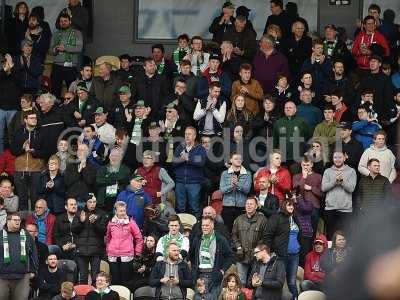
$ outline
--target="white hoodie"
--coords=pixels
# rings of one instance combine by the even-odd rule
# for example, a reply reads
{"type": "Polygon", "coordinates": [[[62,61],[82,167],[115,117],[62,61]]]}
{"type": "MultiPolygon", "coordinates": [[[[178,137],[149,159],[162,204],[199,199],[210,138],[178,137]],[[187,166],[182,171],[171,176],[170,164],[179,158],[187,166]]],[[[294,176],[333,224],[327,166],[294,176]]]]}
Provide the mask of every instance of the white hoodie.
{"type": "Polygon", "coordinates": [[[380,163],[380,174],[388,178],[391,184],[395,180],[397,175],[395,167],[395,157],[391,150],[389,150],[386,146],[382,148],[376,148],[373,144],[368,148],[366,149],[361,157],[358,168],[358,171],[363,175],[368,176],[370,173],[367,167],[368,160],[372,158],[378,159],[380,163]]]}

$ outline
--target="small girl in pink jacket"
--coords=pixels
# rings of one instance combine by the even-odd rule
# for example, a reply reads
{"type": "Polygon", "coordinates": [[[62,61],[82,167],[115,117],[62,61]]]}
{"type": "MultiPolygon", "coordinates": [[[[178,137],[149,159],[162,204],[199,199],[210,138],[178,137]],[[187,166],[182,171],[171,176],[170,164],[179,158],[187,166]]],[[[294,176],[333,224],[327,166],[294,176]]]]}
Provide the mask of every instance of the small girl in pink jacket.
{"type": "Polygon", "coordinates": [[[137,225],[133,219],[129,219],[126,213],[126,204],[121,201],[117,201],[114,206],[115,210],[115,215],[108,224],[106,238],[106,248],[112,281],[112,285],[126,285],[132,274],[133,270],[133,266],[132,262],[135,256],[141,255],[143,248],[143,240],[142,235],[137,225]]]}

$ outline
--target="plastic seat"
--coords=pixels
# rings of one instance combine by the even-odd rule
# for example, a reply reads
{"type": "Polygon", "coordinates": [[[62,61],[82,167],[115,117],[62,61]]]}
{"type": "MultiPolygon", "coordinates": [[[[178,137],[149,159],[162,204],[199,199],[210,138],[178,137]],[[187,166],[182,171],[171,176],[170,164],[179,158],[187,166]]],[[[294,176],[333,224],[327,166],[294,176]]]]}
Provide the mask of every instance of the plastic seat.
{"type": "Polygon", "coordinates": [[[107,273],[105,274],[110,274],[110,270],[109,263],[103,260],[101,260],[100,267],[100,271],[107,273]]]}
{"type": "Polygon", "coordinates": [[[302,292],[298,297],[298,300],[326,300],[326,296],[323,292],[317,291],[304,291],[306,292],[302,292]]]}
{"type": "Polygon", "coordinates": [[[221,215],[223,207],[223,196],[221,191],[220,190],[216,190],[218,191],[213,192],[209,205],[214,208],[217,214],[220,215],[221,215]]]}
{"type": "Polygon", "coordinates": [[[180,213],[176,215],[179,217],[180,221],[184,227],[185,225],[189,226],[191,229],[193,226],[197,221],[196,217],[190,214],[186,213],[180,213]]]}
{"type": "Polygon", "coordinates": [[[94,290],[94,287],[90,285],[77,285],[73,287],[75,288],[74,289],[76,294],[79,298],[80,299],[84,299],[87,294],[91,291],[94,290]]]}
{"type": "Polygon", "coordinates": [[[57,265],[59,269],[64,270],[64,271],[67,275],[66,276],[67,281],[69,281],[75,283],[77,282],[77,266],[74,260],[69,260],[63,259],[65,260],[58,260],[57,265]]]}
{"type": "Polygon", "coordinates": [[[111,284],[110,289],[113,290],[119,294],[121,300],[123,298],[127,300],[131,300],[131,294],[130,290],[126,287],[121,285],[112,285],[111,284]]]}
{"type": "Polygon", "coordinates": [[[188,288],[187,291],[186,299],[189,300],[193,300],[194,298],[195,293],[192,289],[188,288]]]}
{"type": "Polygon", "coordinates": [[[99,66],[103,63],[107,62],[108,63],[112,66],[112,70],[115,70],[113,71],[120,69],[120,61],[118,57],[114,56],[101,56],[96,59],[94,71],[94,75],[97,76],[99,75],[99,66]]]}
{"type": "Polygon", "coordinates": [[[301,283],[304,279],[304,269],[300,266],[298,266],[297,274],[296,279],[296,284],[299,291],[300,289],[300,285],[301,283]]]}

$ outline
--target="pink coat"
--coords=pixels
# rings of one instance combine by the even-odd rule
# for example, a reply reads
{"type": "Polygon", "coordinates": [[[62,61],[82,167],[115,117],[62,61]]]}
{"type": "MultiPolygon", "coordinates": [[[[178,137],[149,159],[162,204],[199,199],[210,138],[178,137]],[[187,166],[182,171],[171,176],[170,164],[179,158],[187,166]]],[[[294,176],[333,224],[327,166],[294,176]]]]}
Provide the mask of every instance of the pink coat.
{"type": "Polygon", "coordinates": [[[107,255],[110,256],[122,257],[123,256],[132,256],[141,255],[143,248],[143,240],[142,235],[137,225],[134,220],[125,219],[127,220],[123,223],[118,223],[115,217],[108,223],[107,229],[106,240],[106,247],[107,255]]]}

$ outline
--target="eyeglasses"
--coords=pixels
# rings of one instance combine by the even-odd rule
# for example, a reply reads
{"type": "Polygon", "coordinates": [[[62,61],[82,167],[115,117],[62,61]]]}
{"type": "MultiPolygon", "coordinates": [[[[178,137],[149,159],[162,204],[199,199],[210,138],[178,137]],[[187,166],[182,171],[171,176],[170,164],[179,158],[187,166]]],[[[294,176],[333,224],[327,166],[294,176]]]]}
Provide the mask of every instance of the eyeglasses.
{"type": "Polygon", "coordinates": [[[21,219],[20,218],[16,219],[14,218],[9,219],[16,222],[21,222],[21,219]]]}

